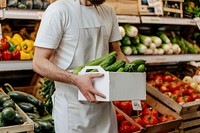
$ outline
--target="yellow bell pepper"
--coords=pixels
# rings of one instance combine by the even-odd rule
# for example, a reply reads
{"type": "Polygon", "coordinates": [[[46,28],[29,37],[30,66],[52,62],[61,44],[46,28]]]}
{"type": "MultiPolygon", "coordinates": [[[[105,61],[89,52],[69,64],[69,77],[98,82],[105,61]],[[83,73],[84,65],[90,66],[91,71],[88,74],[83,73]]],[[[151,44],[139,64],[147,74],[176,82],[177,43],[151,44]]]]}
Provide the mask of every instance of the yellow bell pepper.
{"type": "Polygon", "coordinates": [[[8,39],[6,40],[10,40],[12,38],[10,36],[6,35],[5,37],[8,39]]]}
{"type": "Polygon", "coordinates": [[[20,60],[30,60],[31,58],[31,57],[30,53],[27,53],[21,50],[20,53],[20,60]]]}
{"type": "Polygon", "coordinates": [[[33,59],[34,55],[34,50],[32,50],[29,52],[31,59],[33,59]]]}
{"type": "Polygon", "coordinates": [[[20,41],[16,40],[18,39],[12,38],[11,37],[10,42],[15,46],[20,45],[20,41]]]}
{"type": "Polygon", "coordinates": [[[22,51],[26,52],[30,52],[33,48],[33,43],[35,43],[31,40],[26,39],[21,43],[21,47],[22,51]]]}
{"type": "Polygon", "coordinates": [[[16,33],[15,33],[12,38],[13,38],[19,41],[20,44],[23,40],[23,39],[20,34],[16,33]]]}

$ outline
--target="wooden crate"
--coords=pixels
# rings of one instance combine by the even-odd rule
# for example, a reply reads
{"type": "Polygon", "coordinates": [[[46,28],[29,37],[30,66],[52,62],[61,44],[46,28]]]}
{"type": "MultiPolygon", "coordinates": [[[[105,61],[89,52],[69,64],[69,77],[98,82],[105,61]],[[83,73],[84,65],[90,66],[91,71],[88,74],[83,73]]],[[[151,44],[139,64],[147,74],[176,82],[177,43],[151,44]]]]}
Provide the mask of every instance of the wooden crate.
{"type": "Polygon", "coordinates": [[[163,0],[163,11],[166,12],[179,14],[182,19],[183,17],[183,4],[184,0],[163,0]],[[177,4],[178,4],[179,8],[179,9],[172,8],[168,7],[165,6],[165,2],[173,2],[177,4]]]}
{"type": "Polygon", "coordinates": [[[6,5],[6,0],[0,0],[0,9],[3,8],[5,8],[7,4],[6,5]]]}
{"type": "Polygon", "coordinates": [[[106,0],[106,3],[112,6],[114,9],[117,15],[139,15],[138,6],[138,1],[136,0],[106,0]]]}
{"type": "MultiPolygon", "coordinates": [[[[166,114],[171,115],[175,117],[175,120],[174,120],[167,122],[159,123],[155,125],[149,126],[144,127],[141,131],[141,132],[148,133],[164,133],[173,131],[179,128],[180,124],[181,126],[182,119],[179,115],[157,100],[151,96],[149,95],[147,95],[145,102],[150,106],[153,108],[154,108],[161,114],[166,114]]],[[[129,117],[129,116],[124,113],[123,113],[125,117],[128,117],[126,118],[131,120],[129,121],[133,121],[134,120],[129,117]]],[[[116,107],[119,111],[121,109],[119,109],[116,107]]]]}
{"type": "Polygon", "coordinates": [[[168,132],[173,131],[181,125],[182,119],[180,116],[166,106],[151,96],[149,95],[147,95],[146,102],[147,104],[156,109],[159,113],[164,114],[166,114],[171,115],[175,117],[175,120],[169,121],[170,122],[159,123],[155,125],[151,126],[147,126],[144,130],[145,130],[145,133],[153,133],[164,132],[168,132]]]}
{"type": "Polygon", "coordinates": [[[178,104],[178,103],[171,99],[167,96],[165,95],[161,92],[153,87],[149,84],[147,82],[147,93],[151,94],[152,95],[157,99],[166,105],[173,110],[178,114],[182,116],[183,114],[192,113],[198,111],[198,110],[200,106],[200,100],[198,101],[194,101],[182,104],[178,104]]]}
{"type": "MultiPolygon", "coordinates": [[[[12,133],[21,132],[34,133],[34,122],[25,114],[27,113],[25,113],[21,110],[17,104],[15,104],[16,106],[16,110],[18,111],[22,118],[24,122],[23,124],[19,125],[14,125],[10,126],[0,127],[0,133],[12,133]]],[[[4,93],[6,96],[6,94],[0,87],[0,91],[4,93]]]]}
{"type": "Polygon", "coordinates": [[[127,120],[132,124],[133,124],[137,125],[140,129],[141,130],[133,133],[143,133],[144,132],[143,127],[136,122],[126,114],[121,110],[117,107],[115,105],[114,107],[117,113],[119,113],[123,115],[126,120],[127,120]]]}

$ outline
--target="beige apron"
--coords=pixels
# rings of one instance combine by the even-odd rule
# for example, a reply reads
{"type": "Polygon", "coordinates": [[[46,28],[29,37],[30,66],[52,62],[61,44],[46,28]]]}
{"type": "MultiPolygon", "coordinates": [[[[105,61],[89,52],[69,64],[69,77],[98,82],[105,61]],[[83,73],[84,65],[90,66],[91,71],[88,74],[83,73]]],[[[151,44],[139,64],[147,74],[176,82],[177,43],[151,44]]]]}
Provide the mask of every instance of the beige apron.
{"type": "MultiPolygon", "coordinates": [[[[111,103],[107,102],[99,104],[92,103],[86,102],[79,102],[77,97],[78,95],[78,91],[76,87],[71,85],[58,82],[54,82],[56,83],[56,90],[53,96],[53,102],[54,106],[53,111],[53,116],[55,123],[55,127],[56,133],[117,133],[117,125],[116,116],[111,104],[111,103]]],[[[75,55],[79,55],[74,57],[68,69],[71,69],[91,60],[101,56],[108,53],[108,37],[106,33],[105,27],[100,19],[99,23],[95,23],[95,25],[91,25],[86,22],[82,16],[82,11],[85,7],[80,5],[80,23],[79,27],[80,27],[78,36],[79,40],[75,50],[75,55]]],[[[77,1],[79,4],[79,0],[77,1]]]]}

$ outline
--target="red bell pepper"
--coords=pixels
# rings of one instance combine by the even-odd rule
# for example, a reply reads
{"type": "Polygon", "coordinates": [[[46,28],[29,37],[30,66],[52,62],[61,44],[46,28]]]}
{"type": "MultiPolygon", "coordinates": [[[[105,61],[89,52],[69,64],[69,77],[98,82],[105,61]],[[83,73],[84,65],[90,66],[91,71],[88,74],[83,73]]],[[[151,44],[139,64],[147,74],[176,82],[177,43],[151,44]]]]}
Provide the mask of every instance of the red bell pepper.
{"type": "Polygon", "coordinates": [[[0,60],[2,60],[2,53],[0,51],[0,60]]]}
{"type": "Polygon", "coordinates": [[[11,60],[12,56],[12,52],[7,51],[3,51],[2,54],[3,60],[11,60]]]}
{"type": "Polygon", "coordinates": [[[16,60],[20,60],[20,52],[21,51],[17,50],[16,51],[12,53],[12,59],[16,60]]]}
{"type": "Polygon", "coordinates": [[[1,43],[0,46],[0,50],[5,51],[9,49],[10,48],[10,44],[7,42],[3,43],[1,43]]]}

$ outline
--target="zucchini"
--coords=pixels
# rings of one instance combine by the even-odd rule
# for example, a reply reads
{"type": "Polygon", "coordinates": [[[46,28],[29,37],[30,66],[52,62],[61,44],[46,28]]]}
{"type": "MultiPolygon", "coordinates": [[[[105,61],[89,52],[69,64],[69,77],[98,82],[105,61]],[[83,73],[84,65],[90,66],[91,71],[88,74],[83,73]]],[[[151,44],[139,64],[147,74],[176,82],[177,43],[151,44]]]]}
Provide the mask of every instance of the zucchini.
{"type": "Polygon", "coordinates": [[[34,122],[34,132],[37,133],[41,133],[42,131],[42,127],[39,122],[34,122]]]}
{"type": "Polygon", "coordinates": [[[36,106],[39,107],[40,105],[40,103],[41,101],[32,95],[24,92],[18,91],[12,91],[7,94],[16,102],[26,102],[31,103],[36,106]]]}
{"type": "Polygon", "coordinates": [[[16,114],[15,112],[15,117],[13,121],[12,119],[12,124],[16,125],[21,124],[24,122],[21,115],[16,111],[15,110],[16,114]]]}
{"type": "Polygon", "coordinates": [[[3,109],[2,112],[2,116],[5,121],[10,121],[14,120],[16,114],[15,110],[11,107],[7,107],[3,109]]]}
{"type": "Polygon", "coordinates": [[[38,121],[42,128],[42,131],[46,132],[44,131],[49,131],[54,130],[54,128],[53,124],[49,121],[38,121]]]}
{"type": "Polygon", "coordinates": [[[32,121],[38,120],[42,117],[38,114],[34,113],[26,113],[30,119],[34,120],[32,121]]]}
{"type": "Polygon", "coordinates": [[[12,100],[11,99],[8,95],[3,95],[0,99],[0,105],[3,105],[4,102],[8,100],[12,100]]]}
{"type": "Polygon", "coordinates": [[[43,121],[48,121],[46,120],[50,121],[53,120],[52,117],[52,115],[48,114],[50,115],[48,115],[41,117],[42,122],[43,121]]]}
{"type": "Polygon", "coordinates": [[[11,108],[15,109],[15,103],[11,98],[10,100],[6,100],[3,104],[3,108],[9,107],[13,107],[11,108]]]}
{"type": "Polygon", "coordinates": [[[0,127],[2,127],[6,126],[6,123],[4,119],[3,120],[2,112],[0,112],[0,127]]]}
{"type": "Polygon", "coordinates": [[[36,108],[33,104],[24,102],[18,102],[17,104],[24,112],[35,113],[36,108]]]}
{"type": "Polygon", "coordinates": [[[136,70],[138,72],[145,72],[146,70],[146,68],[144,64],[142,64],[138,66],[136,70]]]}
{"type": "Polygon", "coordinates": [[[75,70],[71,73],[76,74],[77,74],[86,66],[93,66],[98,65],[103,61],[110,56],[115,56],[116,58],[117,54],[117,53],[118,52],[114,51],[106,55],[104,55],[104,56],[91,61],[80,66],[74,69],[75,70]]]}
{"type": "Polygon", "coordinates": [[[110,71],[114,72],[118,70],[119,68],[124,67],[124,65],[127,63],[123,60],[116,60],[115,63],[114,63],[110,65],[105,68],[105,71],[110,71]]]}

